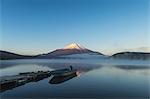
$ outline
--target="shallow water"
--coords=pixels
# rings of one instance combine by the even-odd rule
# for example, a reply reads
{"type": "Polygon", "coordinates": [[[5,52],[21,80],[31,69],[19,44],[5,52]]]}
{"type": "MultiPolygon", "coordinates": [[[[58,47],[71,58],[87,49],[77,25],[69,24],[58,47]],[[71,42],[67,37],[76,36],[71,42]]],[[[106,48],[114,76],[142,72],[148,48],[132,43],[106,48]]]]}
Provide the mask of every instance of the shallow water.
{"type": "Polygon", "coordinates": [[[108,60],[103,61],[102,63],[96,60],[89,60],[91,61],[83,60],[11,60],[7,61],[1,61],[1,66],[0,70],[1,76],[13,75],[17,74],[21,72],[36,71],[41,70],[45,71],[46,70],[51,70],[63,68],[69,68],[66,66],[72,65],[74,69],[78,69],[76,70],[81,74],[77,76],[67,80],[58,84],[52,84],[48,82],[53,78],[51,77],[47,78],[43,80],[36,82],[32,82],[16,88],[0,93],[2,99],[5,98],[149,98],[150,88],[150,83],[149,79],[150,73],[150,67],[148,63],[149,62],[141,61],[140,65],[136,63],[140,62],[138,61],[133,61],[129,62],[125,61],[123,63],[123,60],[117,62],[117,61],[113,62],[112,60],[108,61],[108,60]]]}

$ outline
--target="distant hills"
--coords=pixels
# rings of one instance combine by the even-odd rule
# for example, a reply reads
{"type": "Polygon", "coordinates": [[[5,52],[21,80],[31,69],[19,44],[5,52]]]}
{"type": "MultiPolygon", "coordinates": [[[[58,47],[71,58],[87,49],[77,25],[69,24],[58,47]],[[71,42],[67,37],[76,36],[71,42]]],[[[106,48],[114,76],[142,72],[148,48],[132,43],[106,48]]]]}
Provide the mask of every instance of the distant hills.
{"type": "Polygon", "coordinates": [[[29,56],[16,54],[11,52],[4,51],[0,51],[0,60],[4,60],[13,59],[26,59],[33,58],[33,56],[29,56]]]}
{"type": "Polygon", "coordinates": [[[122,59],[139,60],[150,60],[150,53],[136,52],[125,52],[117,53],[111,56],[108,56],[104,55],[101,53],[94,51],[88,49],[79,45],[80,44],[72,43],[74,44],[70,44],[63,48],[59,49],[57,49],[51,52],[46,54],[42,54],[34,56],[19,55],[17,54],[5,51],[0,51],[0,58],[1,60],[14,59],[44,59],[61,58],[65,58],[69,59],[76,58],[107,58],[105,57],[109,58],[118,59],[122,59]]]}
{"type": "Polygon", "coordinates": [[[124,59],[137,60],[150,60],[150,53],[138,52],[120,52],[122,53],[117,53],[109,57],[116,59],[124,59]]]}

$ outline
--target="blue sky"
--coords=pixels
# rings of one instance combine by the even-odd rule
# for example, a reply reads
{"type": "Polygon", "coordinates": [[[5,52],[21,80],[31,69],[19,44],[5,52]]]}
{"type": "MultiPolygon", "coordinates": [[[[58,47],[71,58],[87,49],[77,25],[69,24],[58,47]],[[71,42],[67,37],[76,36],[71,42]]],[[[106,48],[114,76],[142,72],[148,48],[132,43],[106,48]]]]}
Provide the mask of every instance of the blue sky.
{"type": "Polygon", "coordinates": [[[148,28],[148,10],[149,10],[148,6],[149,0],[1,0],[1,31],[1,50],[12,51],[21,54],[36,54],[49,52],[58,48],[64,47],[67,44],[74,42],[84,46],[90,49],[101,52],[105,54],[111,54],[115,52],[123,51],[129,49],[133,49],[144,48],[148,47],[148,39],[149,35],[148,28]]]}

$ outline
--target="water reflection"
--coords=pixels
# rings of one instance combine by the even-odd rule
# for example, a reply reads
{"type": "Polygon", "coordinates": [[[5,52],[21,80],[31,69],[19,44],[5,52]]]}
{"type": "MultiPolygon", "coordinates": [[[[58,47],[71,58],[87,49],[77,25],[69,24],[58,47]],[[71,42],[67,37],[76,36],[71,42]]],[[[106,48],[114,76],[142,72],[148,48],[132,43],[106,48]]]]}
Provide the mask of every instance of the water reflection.
{"type": "Polygon", "coordinates": [[[76,69],[71,69],[71,70],[67,68],[63,68],[65,69],[59,69],[51,71],[45,71],[31,72],[27,72],[19,73],[18,75],[6,76],[0,77],[0,92],[2,92],[13,89],[14,88],[18,87],[31,82],[37,82],[44,79],[49,77],[52,76],[53,76],[51,80],[48,82],[51,84],[57,84],[62,83],[71,79],[80,75],[81,71],[77,71],[76,69]]]}
{"type": "Polygon", "coordinates": [[[101,64],[94,65],[98,62],[94,62],[94,64],[88,64],[85,60],[85,63],[59,63],[52,63],[48,61],[50,60],[39,60],[35,62],[33,61],[25,62],[22,60],[18,60],[20,61],[16,61],[6,62],[2,64],[1,63],[0,69],[1,75],[5,76],[6,75],[15,75],[21,72],[27,72],[38,71],[38,70],[42,71],[49,70],[49,71],[54,70],[66,68],[70,65],[72,65],[76,71],[76,73],[71,73],[65,76],[52,76],[48,78],[42,80],[38,82],[32,82],[20,87],[15,88],[12,90],[6,91],[0,94],[2,98],[34,98],[36,99],[40,97],[41,98],[63,98],[61,97],[68,98],[95,98],[112,97],[114,99],[117,97],[123,98],[122,97],[132,98],[132,97],[136,99],[140,97],[149,97],[150,88],[149,84],[150,66],[148,65],[129,65],[131,64],[125,65],[121,65],[119,64],[115,65],[110,63],[110,65],[103,65],[99,62],[101,64]],[[81,77],[77,77],[80,73],[81,77]],[[82,73],[78,72],[82,70],[82,73]]]}

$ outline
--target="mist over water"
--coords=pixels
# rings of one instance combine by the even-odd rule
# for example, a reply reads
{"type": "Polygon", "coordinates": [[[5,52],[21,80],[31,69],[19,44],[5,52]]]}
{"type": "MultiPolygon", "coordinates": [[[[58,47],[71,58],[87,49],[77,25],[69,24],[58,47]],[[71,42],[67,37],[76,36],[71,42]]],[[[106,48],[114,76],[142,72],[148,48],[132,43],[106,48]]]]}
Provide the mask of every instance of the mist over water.
{"type": "Polygon", "coordinates": [[[52,77],[47,78],[43,80],[36,82],[32,82],[16,88],[0,93],[2,98],[40,98],[38,97],[47,98],[101,98],[105,98],[103,97],[110,98],[119,98],[117,97],[124,98],[122,97],[129,98],[133,98],[131,97],[138,98],[147,98],[149,97],[150,87],[149,85],[150,81],[149,82],[150,70],[149,61],[142,61],[120,60],[112,60],[100,59],[102,60],[95,59],[91,60],[79,59],[54,59],[50,60],[46,59],[41,60],[39,59],[37,60],[34,59],[30,60],[11,60],[1,61],[0,72],[1,76],[15,75],[20,73],[21,72],[43,71],[59,69],[64,68],[69,68],[68,66],[72,65],[74,69],[76,69],[80,74],[80,76],[73,76],[70,78],[65,78],[68,79],[58,84],[53,84],[49,83],[49,82],[52,77]]]}

